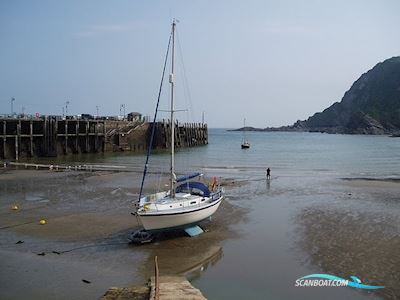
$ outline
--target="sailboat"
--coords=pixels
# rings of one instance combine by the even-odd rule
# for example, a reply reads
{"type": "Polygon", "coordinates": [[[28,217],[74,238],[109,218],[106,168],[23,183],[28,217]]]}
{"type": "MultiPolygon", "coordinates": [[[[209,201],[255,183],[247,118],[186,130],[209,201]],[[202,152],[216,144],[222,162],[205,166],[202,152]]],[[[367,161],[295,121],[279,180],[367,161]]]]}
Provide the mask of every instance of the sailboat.
{"type": "Polygon", "coordinates": [[[153,123],[150,143],[147,154],[143,175],[136,215],[144,229],[149,232],[163,230],[174,228],[189,228],[208,218],[216,212],[224,198],[224,191],[215,178],[210,187],[202,182],[191,180],[202,176],[202,173],[196,172],[185,176],[177,177],[175,173],[175,143],[174,139],[175,135],[174,106],[174,94],[175,76],[174,72],[175,40],[176,20],[174,19],[172,23],[172,27],[166,55],[160,89],[153,123]],[[171,49],[171,72],[169,76],[169,80],[171,91],[171,101],[170,120],[171,128],[169,190],[159,192],[145,196],[143,196],[143,186],[147,171],[148,162],[153,142],[157,112],[160,99],[161,89],[170,49],[171,49]]]}
{"type": "Polygon", "coordinates": [[[242,149],[246,149],[250,148],[250,144],[246,138],[246,119],[244,119],[243,135],[243,137],[241,147],[242,149]]]}

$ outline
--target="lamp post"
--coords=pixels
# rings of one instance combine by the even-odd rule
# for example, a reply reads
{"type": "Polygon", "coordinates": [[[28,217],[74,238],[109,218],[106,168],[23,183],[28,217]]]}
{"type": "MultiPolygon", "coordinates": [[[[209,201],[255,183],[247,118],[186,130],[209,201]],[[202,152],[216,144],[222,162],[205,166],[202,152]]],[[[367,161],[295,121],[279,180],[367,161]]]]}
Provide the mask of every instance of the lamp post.
{"type": "Polygon", "coordinates": [[[15,102],[15,98],[13,97],[12,96],[10,103],[11,101],[11,115],[14,115],[13,108],[13,103],[15,102]]]}
{"type": "Polygon", "coordinates": [[[71,103],[68,101],[66,101],[65,106],[65,113],[66,117],[68,114],[68,105],[71,103]]]}
{"type": "Polygon", "coordinates": [[[97,104],[96,109],[96,113],[97,113],[96,117],[99,117],[99,107],[97,104]]]}

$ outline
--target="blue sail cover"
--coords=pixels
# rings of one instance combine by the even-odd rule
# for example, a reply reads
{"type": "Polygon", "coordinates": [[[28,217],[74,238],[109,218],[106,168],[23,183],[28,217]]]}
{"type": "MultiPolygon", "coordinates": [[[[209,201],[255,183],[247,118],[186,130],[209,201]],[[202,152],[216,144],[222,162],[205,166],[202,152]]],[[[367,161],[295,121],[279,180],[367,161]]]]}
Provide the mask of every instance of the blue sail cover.
{"type": "Polygon", "coordinates": [[[210,195],[210,192],[207,186],[204,184],[200,182],[199,182],[192,181],[182,184],[176,188],[176,192],[178,193],[186,189],[196,189],[202,192],[202,196],[207,197],[211,196],[210,195]]]}
{"type": "Polygon", "coordinates": [[[177,183],[181,182],[197,177],[201,175],[201,173],[197,172],[198,173],[194,173],[189,175],[178,177],[176,180],[177,183]]]}

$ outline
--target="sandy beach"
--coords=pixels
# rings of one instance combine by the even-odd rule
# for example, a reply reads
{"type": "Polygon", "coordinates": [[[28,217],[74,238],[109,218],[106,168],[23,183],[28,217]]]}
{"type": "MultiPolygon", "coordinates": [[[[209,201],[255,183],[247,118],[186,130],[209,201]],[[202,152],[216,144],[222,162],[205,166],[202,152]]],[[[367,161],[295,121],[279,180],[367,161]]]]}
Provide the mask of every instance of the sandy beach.
{"type": "Polygon", "coordinates": [[[352,274],[357,274],[366,282],[372,282],[385,286],[385,288],[374,291],[386,299],[398,299],[400,295],[400,216],[398,206],[400,194],[400,181],[391,179],[355,178],[345,178],[338,187],[341,191],[341,205],[323,206],[316,206],[305,209],[299,214],[297,220],[301,227],[301,234],[303,238],[299,243],[308,254],[309,262],[318,266],[327,273],[334,274],[345,278],[352,274]]]}
{"type": "MultiPolygon", "coordinates": [[[[223,256],[221,244],[226,238],[232,238],[237,235],[228,226],[244,219],[247,211],[226,201],[212,220],[212,231],[208,223],[203,224],[206,233],[196,238],[190,238],[181,233],[163,236],[155,243],[139,246],[128,244],[128,235],[138,227],[137,219],[129,213],[134,210],[132,201],[136,199],[138,190],[132,187],[139,186],[140,174],[136,173],[100,172],[62,172],[27,170],[2,170],[0,182],[1,198],[0,216],[0,250],[2,259],[0,265],[0,280],[5,288],[0,289],[0,299],[20,299],[24,298],[37,299],[49,298],[66,299],[98,299],[110,286],[131,286],[144,284],[153,273],[153,258],[157,254],[162,274],[183,274],[187,276],[195,276],[199,269],[223,256]],[[45,219],[47,223],[43,225],[38,224],[41,219],[45,219]],[[14,205],[18,206],[19,210],[11,210],[14,205]]],[[[229,185],[235,184],[229,180],[229,185]]]]}
{"type": "MultiPolygon", "coordinates": [[[[128,235],[139,227],[136,218],[129,213],[134,210],[133,201],[137,199],[140,174],[133,172],[96,172],[17,170],[1,170],[0,181],[0,280],[5,288],[0,289],[0,299],[97,299],[111,286],[125,287],[143,285],[153,273],[154,256],[158,256],[161,275],[183,274],[201,288],[204,274],[209,266],[218,266],[224,276],[247,277],[246,272],[270,276],[283,267],[282,262],[290,258],[285,275],[289,279],[279,283],[279,291],[289,285],[288,295],[299,293],[290,286],[294,279],[313,270],[347,278],[354,273],[365,282],[385,285],[384,289],[371,292],[341,291],[330,291],[331,298],[335,295],[360,299],[371,293],[371,297],[381,296],[386,299],[396,299],[400,296],[399,277],[400,256],[397,251],[400,245],[399,233],[400,223],[398,207],[400,184],[398,180],[365,178],[322,178],[317,181],[314,177],[294,178],[277,176],[267,183],[261,178],[249,182],[241,176],[226,176],[222,182],[225,186],[227,198],[210,222],[201,224],[206,233],[191,239],[180,231],[162,235],[155,242],[140,246],[128,244],[128,235]],[[255,199],[250,201],[242,196],[249,192],[255,199]],[[253,257],[242,257],[243,253],[253,253],[253,257]],[[45,219],[47,224],[39,225],[40,219],[45,219]],[[227,253],[226,262],[219,265],[227,253]],[[16,204],[19,210],[11,209],[16,204]],[[241,258],[248,264],[242,265],[241,258]]],[[[327,295],[325,290],[301,290],[302,299],[327,295]]],[[[163,183],[148,184],[148,192],[163,183]]]]}

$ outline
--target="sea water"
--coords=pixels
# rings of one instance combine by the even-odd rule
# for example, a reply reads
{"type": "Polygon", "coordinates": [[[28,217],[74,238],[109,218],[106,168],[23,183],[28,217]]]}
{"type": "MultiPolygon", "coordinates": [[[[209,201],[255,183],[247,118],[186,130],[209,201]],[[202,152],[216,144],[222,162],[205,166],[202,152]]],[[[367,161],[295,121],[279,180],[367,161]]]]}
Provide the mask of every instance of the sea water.
{"type": "MultiPolygon", "coordinates": [[[[190,172],[190,170],[202,169],[211,175],[215,173],[232,174],[249,178],[253,176],[264,176],[267,167],[271,168],[273,176],[296,176],[309,175],[313,176],[356,177],[370,177],[383,178],[400,176],[400,138],[391,138],[387,136],[352,135],[329,134],[300,132],[247,132],[246,135],[251,145],[250,149],[241,149],[242,133],[225,129],[209,129],[209,145],[176,150],[175,160],[178,172],[190,172]]],[[[110,155],[101,159],[97,158],[96,162],[101,160],[105,163],[141,167],[144,162],[144,155],[110,155]]],[[[150,157],[150,167],[169,170],[169,154],[165,152],[159,152],[150,157]]]]}

